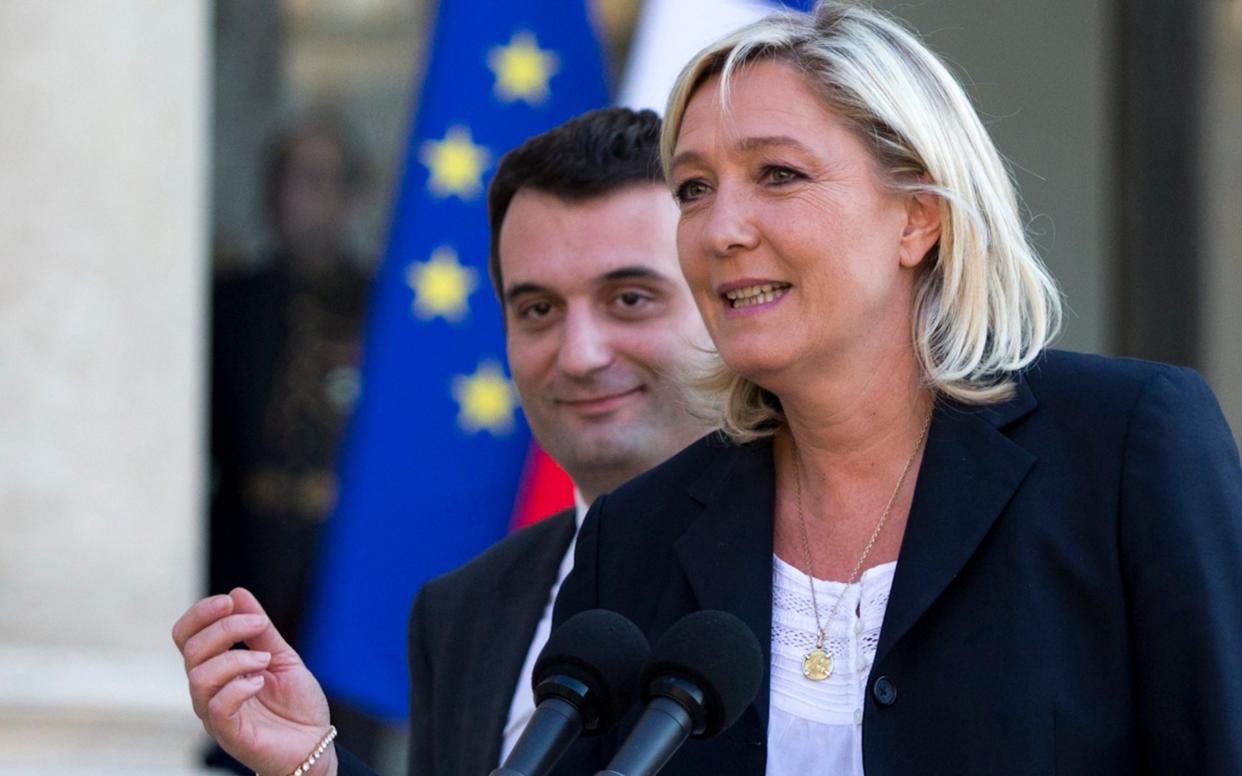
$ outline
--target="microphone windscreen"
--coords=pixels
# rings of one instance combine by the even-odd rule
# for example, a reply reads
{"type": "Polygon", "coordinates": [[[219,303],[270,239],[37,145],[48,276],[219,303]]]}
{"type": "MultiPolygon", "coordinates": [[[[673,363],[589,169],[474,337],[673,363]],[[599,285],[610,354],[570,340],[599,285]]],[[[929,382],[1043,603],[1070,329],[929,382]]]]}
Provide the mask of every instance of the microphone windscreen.
{"type": "MultiPolygon", "coordinates": [[[[587,686],[598,722],[594,728],[583,732],[588,735],[601,733],[611,728],[637,699],[638,678],[650,651],[647,639],[634,623],[618,613],[601,609],[579,612],[566,621],[552,633],[537,660],[532,673],[532,682],[535,689],[548,677],[559,674],[571,677],[587,686]]],[[[537,693],[536,704],[542,700],[537,693]]]]}
{"type": "Polygon", "coordinates": [[[666,677],[689,679],[704,692],[707,718],[705,730],[698,737],[710,738],[732,725],[754,699],[761,685],[764,669],[764,659],[761,646],[751,629],[741,620],[728,612],[704,610],[686,616],[673,625],[654,645],[640,681],[643,688],[650,688],[655,678],[666,677]]]}

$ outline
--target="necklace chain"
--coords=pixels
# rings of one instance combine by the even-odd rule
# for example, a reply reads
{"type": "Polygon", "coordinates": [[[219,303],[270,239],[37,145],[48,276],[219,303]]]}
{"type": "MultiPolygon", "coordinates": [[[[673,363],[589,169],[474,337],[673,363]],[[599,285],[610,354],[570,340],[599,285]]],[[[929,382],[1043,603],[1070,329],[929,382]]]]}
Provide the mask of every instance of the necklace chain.
{"type": "MultiPolygon", "coordinates": [[[[808,661],[815,652],[823,653],[827,627],[838,611],[848,589],[857,579],[862,567],[878,539],[915,458],[926,439],[932,417],[930,412],[923,424],[919,437],[904,465],[901,473],[882,513],[876,523],[871,535],[831,610],[826,622],[821,622],[814,582],[814,570],[806,519],[803,511],[799,455],[795,441],[793,445],[793,457],[795,480],[795,501],[800,526],[802,545],[816,624],[817,634],[815,651],[807,656],[808,661]]],[[[821,679],[831,673],[831,658],[825,654],[827,668],[821,679]]],[[[804,667],[808,678],[814,678],[804,667]]]]}

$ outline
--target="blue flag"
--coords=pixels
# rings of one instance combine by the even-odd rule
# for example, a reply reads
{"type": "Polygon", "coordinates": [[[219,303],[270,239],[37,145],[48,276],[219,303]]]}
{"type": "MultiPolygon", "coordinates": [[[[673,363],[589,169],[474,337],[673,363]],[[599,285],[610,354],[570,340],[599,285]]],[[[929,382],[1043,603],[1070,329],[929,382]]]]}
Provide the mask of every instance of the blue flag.
{"type": "Polygon", "coordinates": [[[327,529],[303,650],[307,662],[328,692],[383,718],[399,719],[407,715],[406,618],[415,593],[425,581],[463,563],[506,534],[530,438],[505,366],[502,315],[486,274],[489,243],[485,190],[502,153],[579,112],[608,104],[600,46],[588,19],[587,0],[441,0],[433,43],[385,257],[371,296],[361,396],[343,453],[337,511],[327,529]]]}

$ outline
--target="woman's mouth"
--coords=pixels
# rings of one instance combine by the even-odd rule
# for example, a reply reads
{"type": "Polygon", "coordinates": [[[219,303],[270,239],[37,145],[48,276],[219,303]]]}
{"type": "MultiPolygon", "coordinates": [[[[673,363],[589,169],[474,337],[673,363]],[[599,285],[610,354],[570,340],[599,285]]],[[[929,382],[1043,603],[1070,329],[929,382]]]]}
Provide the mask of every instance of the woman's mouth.
{"type": "Polygon", "coordinates": [[[758,284],[732,289],[722,294],[728,306],[732,309],[739,309],[772,302],[782,297],[791,286],[786,283],[775,282],[758,284]]]}

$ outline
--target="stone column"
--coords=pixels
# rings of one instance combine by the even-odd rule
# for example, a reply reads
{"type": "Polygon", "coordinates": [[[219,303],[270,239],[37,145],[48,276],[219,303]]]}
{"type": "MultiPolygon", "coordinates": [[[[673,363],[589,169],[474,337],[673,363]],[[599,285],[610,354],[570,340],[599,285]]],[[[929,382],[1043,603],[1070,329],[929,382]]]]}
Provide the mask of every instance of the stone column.
{"type": "Polygon", "coordinates": [[[1201,312],[1204,370],[1234,431],[1235,438],[1242,444],[1242,265],[1242,222],[1238,217],[1238,204],[1242,199],[1242,73],[1242,0],[1212,0],[1209,12],[1203,15],[1206,25],[1203,70],[1205,76],[1202,133],[1200,149],[1203,212],[1202,217],[1205,263],[1202,277],[1205,306],[1201,312]]]}
{"type": "Polygon", "coordinates": [[[172,621],[196,597],[202,576],[204,465],[204,316],[209,14],[206,1],[6,0],[0,9],[0,385],[0,773],[189,773],[203,735],[189,707],[180,660],[168,636],[172,621]]]}

